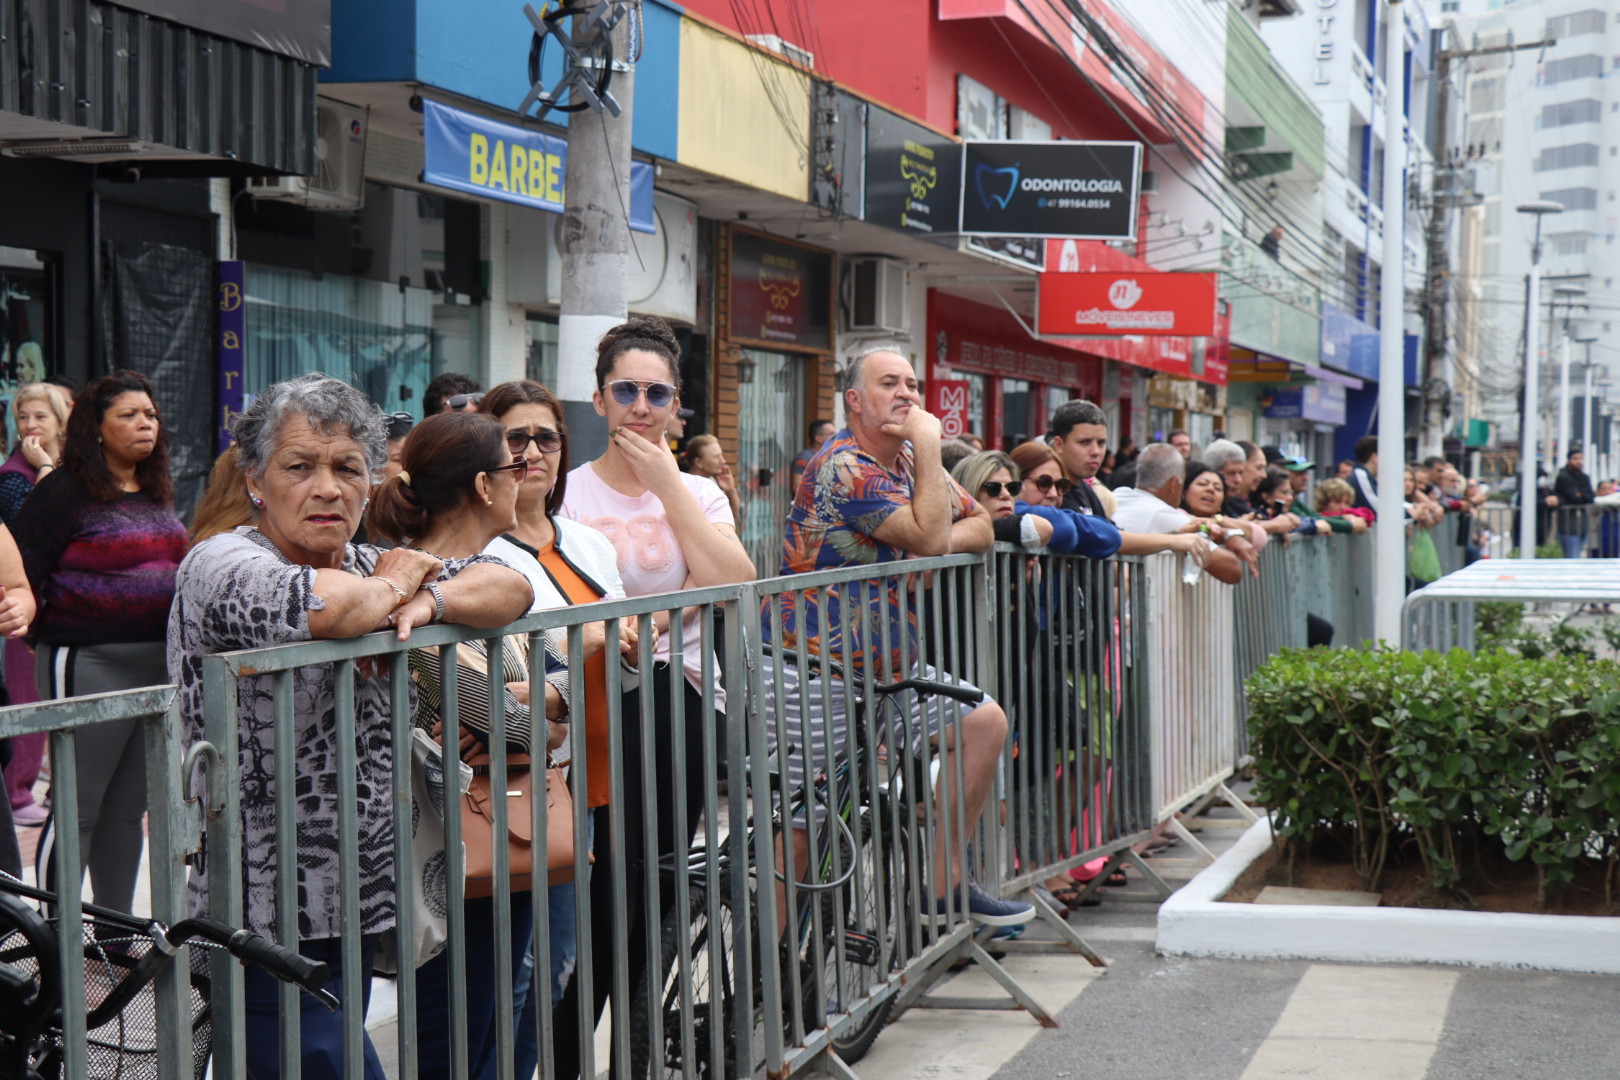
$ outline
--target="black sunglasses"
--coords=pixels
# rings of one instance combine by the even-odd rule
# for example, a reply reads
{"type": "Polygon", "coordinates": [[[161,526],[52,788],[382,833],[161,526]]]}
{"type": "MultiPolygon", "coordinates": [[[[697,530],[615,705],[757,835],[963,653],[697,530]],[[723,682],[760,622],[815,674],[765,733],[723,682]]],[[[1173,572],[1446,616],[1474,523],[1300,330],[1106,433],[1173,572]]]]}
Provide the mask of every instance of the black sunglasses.
{"type": "Polygon", "coordinates": [[[460,411],[470,404],[476,407],[482,400],[484,396],[482,392],[451,395],[447,400],[447,404],[452,411],[460,411]]]}
{"type": "Polygon", "coordinates": [[[1034,484],[1043,493],[1051,491],[1055,484],[1060,494],[1065,494],[1073,488],[1074,484],[1066,478],[1055,478],[1048,476],[1026,477],[1024,481],[1034,484]]]}
{"type": "Polygon", "coordinates": [[[404,438],[414,428],[415,418],[410,412],[398,411],[384,415],[387,428],[387,438],[391,440],[404,438]]]}
{"type": "Polygon", "coordinates": [[[1021,482],[987,482],[981,485],[981,489],[989,498],[1000,498],[1003,492],[1010,498],[1016,498],[1021,490],[1021,482]]]}
{"type": "Polygon", "coordinates": [[[559,452],[563,445],[565,438],[564,433],[554,430],[542,429],[535,431],[509,430],[506,434],[506,440],[509,451],[515,455],[521,455],[525,453],[531,440],[542,453],[550,454],[559,452]]]}
{"type": "Polygon", "coordinates": [[[515,483],[521,483],[529,465],[521,457],[509,463],[486,470],[489,474],[504,473],[509,473],[515,483]]]}

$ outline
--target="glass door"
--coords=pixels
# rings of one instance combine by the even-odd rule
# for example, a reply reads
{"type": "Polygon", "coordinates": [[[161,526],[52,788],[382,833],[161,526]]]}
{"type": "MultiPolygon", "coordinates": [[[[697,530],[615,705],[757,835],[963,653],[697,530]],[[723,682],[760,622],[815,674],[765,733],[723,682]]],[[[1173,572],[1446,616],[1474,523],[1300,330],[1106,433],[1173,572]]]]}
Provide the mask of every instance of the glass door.
{"type": "MultiPolygon", "coordinates": [[[[1031,383],[1025,380],[1003,377],[1001,384],[1003,406],[1002,449],[1010,450],[1031,437],[1030,413],[1033,402],[1033,388],[1031,383]]],[[[994,439],[987,439],[987,446],[994,448],[994,439]]]]}
{"type": "Polygon", "coordinates": [[[795,494],[790,487],[790,467],[806,422],[804,409],[806,360],[799,356],[744,348],[739,377],[739,458],[732,463],[742,505],[742,520],[737,523],[738,532],[761,577],[775,576],[781,562],[783,524],[795,494]]]}

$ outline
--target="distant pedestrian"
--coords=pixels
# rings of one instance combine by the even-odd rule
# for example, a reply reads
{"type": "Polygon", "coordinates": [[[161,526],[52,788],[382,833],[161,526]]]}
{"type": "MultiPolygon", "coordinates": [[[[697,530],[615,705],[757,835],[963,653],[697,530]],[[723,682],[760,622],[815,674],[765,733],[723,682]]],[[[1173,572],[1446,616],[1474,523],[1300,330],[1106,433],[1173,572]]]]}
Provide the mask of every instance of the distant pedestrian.
{"type": "Polygon", "coordinates": [[[792,462],[790,470],[790,490],[796,491],[810,460],[820,449],[835,430],[832,421],[825,419],[816,419],[810,423],[807,432],[807,446],[796,455],[792,462]]]}
{"type": "Polygon", "coordinates": [[[480,384],[469,376],[459,372],[445,372],[436,377],[428,384],[423,397],[423,407],[424,417],[435,415],[442,412],[476,412],[483,396],[480,384]]]}

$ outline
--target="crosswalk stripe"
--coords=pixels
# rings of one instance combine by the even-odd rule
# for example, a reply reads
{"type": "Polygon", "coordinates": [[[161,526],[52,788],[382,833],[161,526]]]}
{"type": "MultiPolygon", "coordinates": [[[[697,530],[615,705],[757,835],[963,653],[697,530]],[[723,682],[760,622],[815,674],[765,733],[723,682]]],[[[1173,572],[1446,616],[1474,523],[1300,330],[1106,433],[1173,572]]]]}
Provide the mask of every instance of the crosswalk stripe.
{"type": "Polygon", "coordinates": [[[1266,1040],[1261,1044],[1240,1080],[1293,1080],[1304,1076],[1326,1080],[1422,1080],[1437,1046],[1459,973],[1452,971],[1397,967],[1344,966],[1320,964],[1308,968],[1266,1040]]]}

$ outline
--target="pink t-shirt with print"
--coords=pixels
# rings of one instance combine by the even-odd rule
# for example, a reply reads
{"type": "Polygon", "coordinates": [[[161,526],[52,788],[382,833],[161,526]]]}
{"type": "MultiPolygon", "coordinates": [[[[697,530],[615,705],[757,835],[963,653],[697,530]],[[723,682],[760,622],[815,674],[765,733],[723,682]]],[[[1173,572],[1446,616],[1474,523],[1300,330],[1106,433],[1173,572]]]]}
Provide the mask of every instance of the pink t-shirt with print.
{"type": "MultiPolygon", "coordinates": [[[[676,539],[661,500],[649,491],[638,497],[622,495],[600,479],[590,462],[569,471],[565,499],[559,509],[561,516],[581,522],[606,536],[615,549],[619,571],[628,598],[679,591],[686,582],[689,567],[676,539]]],[[[727,498],[712,479],[682,473],[682,478],[710,522],[736,526],[727,498]]],[[[699,618],[693,613],[683,623],[683,664],[689,683],[701,692],[701,651],[696,647],[699,640],[699,618]]],[[[669,658],[669,635],[661,635],[654,660],[668,662],[669,658]]],[[[716,685],[716,708],[724,709],[724,692],[716,685]]]]}

